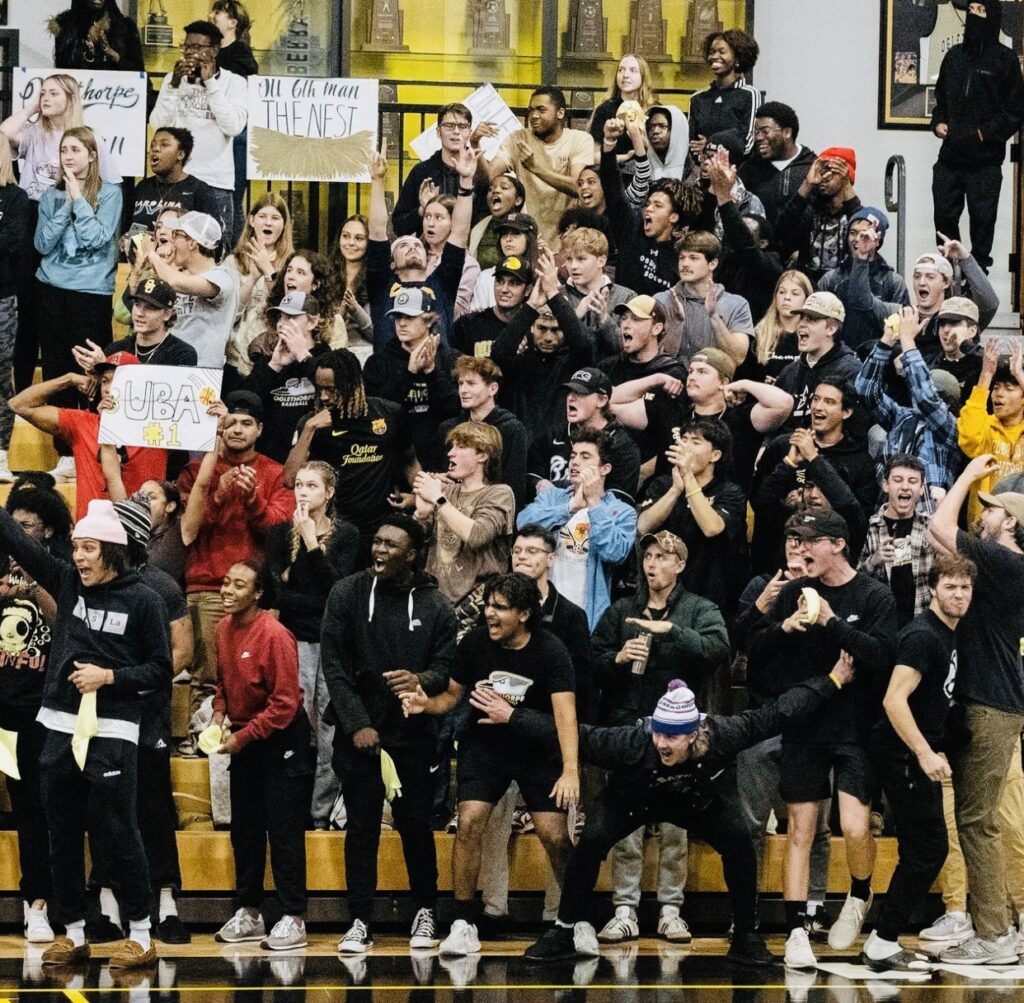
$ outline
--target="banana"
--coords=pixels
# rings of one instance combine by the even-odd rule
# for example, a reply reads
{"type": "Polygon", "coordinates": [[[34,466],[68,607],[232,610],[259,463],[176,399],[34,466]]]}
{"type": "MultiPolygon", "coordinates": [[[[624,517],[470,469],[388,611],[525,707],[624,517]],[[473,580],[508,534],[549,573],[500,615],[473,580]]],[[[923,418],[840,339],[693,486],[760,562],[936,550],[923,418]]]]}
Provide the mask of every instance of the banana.
{"type": "Polygon", "coordinates": [[[804,622],[810,625],[816,623],[820,610],[820,597],[816,590],[806,586],[802,591],[806,607],[805,611],[804,622]]]}

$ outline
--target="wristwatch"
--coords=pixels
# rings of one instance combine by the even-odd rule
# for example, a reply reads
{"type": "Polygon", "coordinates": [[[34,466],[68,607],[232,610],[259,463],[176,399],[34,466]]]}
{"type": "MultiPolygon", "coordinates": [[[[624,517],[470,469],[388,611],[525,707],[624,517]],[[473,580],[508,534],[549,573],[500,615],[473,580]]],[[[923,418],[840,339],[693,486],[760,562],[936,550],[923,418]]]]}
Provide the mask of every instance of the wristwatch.
{"type": "Polygon", "coordinates": [[[448,502],[447,496],[441,495],[435,503],[435,510],[438,509],[448,502]]]}

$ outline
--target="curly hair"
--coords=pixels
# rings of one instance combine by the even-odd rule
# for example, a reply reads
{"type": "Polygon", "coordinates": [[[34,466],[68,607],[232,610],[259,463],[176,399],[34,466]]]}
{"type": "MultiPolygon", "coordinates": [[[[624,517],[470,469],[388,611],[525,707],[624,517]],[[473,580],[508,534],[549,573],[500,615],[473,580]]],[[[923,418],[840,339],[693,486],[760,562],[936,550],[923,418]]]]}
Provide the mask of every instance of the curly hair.
{"type": "Polygon", "coordinates": [[[756,64],[759,54],[759,46],[755,39],[745,32],[738,29],[728,29],[711,33],[704,40],[704,55],[706,60],[709,56],[712,46],[716,40],[721,39],[732,49],[735,59],[735,71],[744,73],[752,69],[756,64]]]}
{"type": "MultiPolygon", "coordinates": [[[[341,298],[337,293],[337,277],[323,257],[313,250],[305,249],[291,251],[276,273],[275,278],[267,297],[268,310],[279,304],[286,293],[284,285],[288,267],[295,258],[301,258],[309,263],[313,278],[311,292],[319,304],[321,312],[321,320],[317,327],[315,339],[329,344],[334,318],[340,308],[341,298]]],[[[264,316],[269,327],[273,328],[272,318],[268,317],[265,312],[264,316]]]]}

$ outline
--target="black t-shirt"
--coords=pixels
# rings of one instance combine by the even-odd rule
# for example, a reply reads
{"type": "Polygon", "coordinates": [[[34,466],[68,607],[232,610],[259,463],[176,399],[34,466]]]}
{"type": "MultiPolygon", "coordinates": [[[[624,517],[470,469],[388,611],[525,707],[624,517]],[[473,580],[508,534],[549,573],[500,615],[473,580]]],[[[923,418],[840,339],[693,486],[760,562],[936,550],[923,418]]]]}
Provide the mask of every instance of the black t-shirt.
{"type": "Polygon", "coordinates": [[[135,334],[110,344],[104,350],[107,356],[123,351],[133,354],[144,364],[166,366],[174,366],[193,367],[197,366],[197,353],[193,346],[172,334],[168,334],[155,349],[145,348],[140,352],[135,334]]]}
{"type": "Polygon", "coordinates": [[[890,569],[889,584],[896,600],[898,620],[901,627],[913,620],[916,597],[916,590],[909,539],[914,521],[913,517],[902,519],[893,519],[883,516],[890,537],[895,541],[907,540],[906,544],[896,543],[896,555],[890,569]]]}
{"type": "MultiPolygon", "coordinates": [[[[373,533],[383,516],[391,510],[386,499],[394,487],[400,470],[402,454],[408,444],[403,410],[401,405],[375,398],[368,398],[368,417],[357,419],[337,419],[333,427],[316,431],[310,444],[309,459],[326,461],[334,467],[337,475],[337,483],[334,501],[337,512],[356,526],[364,537],[373,533]]],[[[299,422],[297,433],[301,430],[308,415],[299,422]]]]}
{"type": "MultiPolygon", "coordinates": [[[[640,451],[628,430],[612,419],[604,429],[609,442],[612,468],[605,482],[606,491],[615,490],[627,498],[632,505],[637,492],[641,459],[640,451]]],[[[539,474],[561,489],[569,486],[569,464],[571,452],[570,428],[565,428],[551,438],[548,450],[548,460],[539,474]]]]}
{"type": "MultiPolygon", "coordinates": [[[[572,661],[564,643],[545,629],[534,631],[526,645],[520,650],[508,649],[491,640],[486,627],[472,629],[458,646],[450,677],[469,691],[481,680],[496,672],[510,672],[533,680],[519,706],[553,715],[551,694],[576,691],[572,661]]],[[[487,748],[500,750],[518,757],[537,758],[533,743],[530,739],[516,737],[506,728],[477,725],[483,714],[473,709],[472,723],[468,726],[461,743],[463,748],[479,742],[487,748]]]]}
{"type": "Polygon", "coordinates": [[[764,366],[764,377],[766,382],[774,383],[783,370],[791,363],[797,361],[800,355],[796,333],[787,333],[781,335],[771,356],[764,366]]]}
{"type": "Polygon", "coordinates": [[[980,540],[958,530],[957,550],[978,564],[978,575],[974,586],[972,602],[958,629],[959,668],[955,692],[957,700],[986,706],[1016,714],[1024,713],[1024,667],[1020,650],[1024,641],[1024,556],[996,543],[980,540]]]}
{"type": "Polygon", "coordinates": [[[685,383],[687,376],[687,368],[681,360],[663,353],[646,362],[634,362],[624,352],[601,359],[597,365],[609,378],[614,387],[637,379],[641,379],[654,374],[667,373],[685,383]]]}
{"type": "MultiPolygon", "coordinates": [[[[942,750],[946,719],[951,705],[958,664],[958,657],[955,633],[929,608],[901,629],[898,640],[896,665],[910,667],[921,675],[921,681],[907,701],[915,722],[932,749],[938,751],[942,750]]],[[[907,748],[895,731],[887,716],[883,716],[875,730],[876,738],[888,747],[907,752],[907,748]]]]}
{"type": "Polygon", "coordinates": [[[216,61],[218,69],[224,69],[243,77],[247,77],[259,72],[258,64],[250,46],[241,40],[237,40],[219,49],[217,54],[216,61]]]}
{"type": "Polygon", "coordinates": [[[196,177],[188,175],[177,182],[166,182],[152,175],[138,182],[135,187],[133,199],[132,222],[151,228],[159,216],[166,210],[177,210],[181,215],[192,210],[216,216],[217,204],[213,190],[208,184],[196,177]]]}
{"type": "Polygon", "coordinates": [[[490,357],[492,344],[506,328],[507,322],[500,319],[492,308],[462,316],[454,323],[452,331],[452,347],[467,355],[477,357],[490,357]]]}

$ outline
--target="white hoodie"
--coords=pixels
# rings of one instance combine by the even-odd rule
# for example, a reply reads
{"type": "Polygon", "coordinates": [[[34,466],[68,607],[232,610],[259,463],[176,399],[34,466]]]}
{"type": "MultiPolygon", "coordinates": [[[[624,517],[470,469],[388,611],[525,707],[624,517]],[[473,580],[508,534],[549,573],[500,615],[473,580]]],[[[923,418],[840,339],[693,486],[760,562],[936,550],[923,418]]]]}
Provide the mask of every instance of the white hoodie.
{"type": "Polygon", "coordinates": [[[689,130],[687,118],[678,107],[667,105],[657,105],[648,111],[648,117],[655,108],[666,110],[670,115],[672,127],[669,146],[664,161],[651,147],[648,152],[652,171],[652,181],[664,178],[682,179],[688,152],[689,130]]]}

